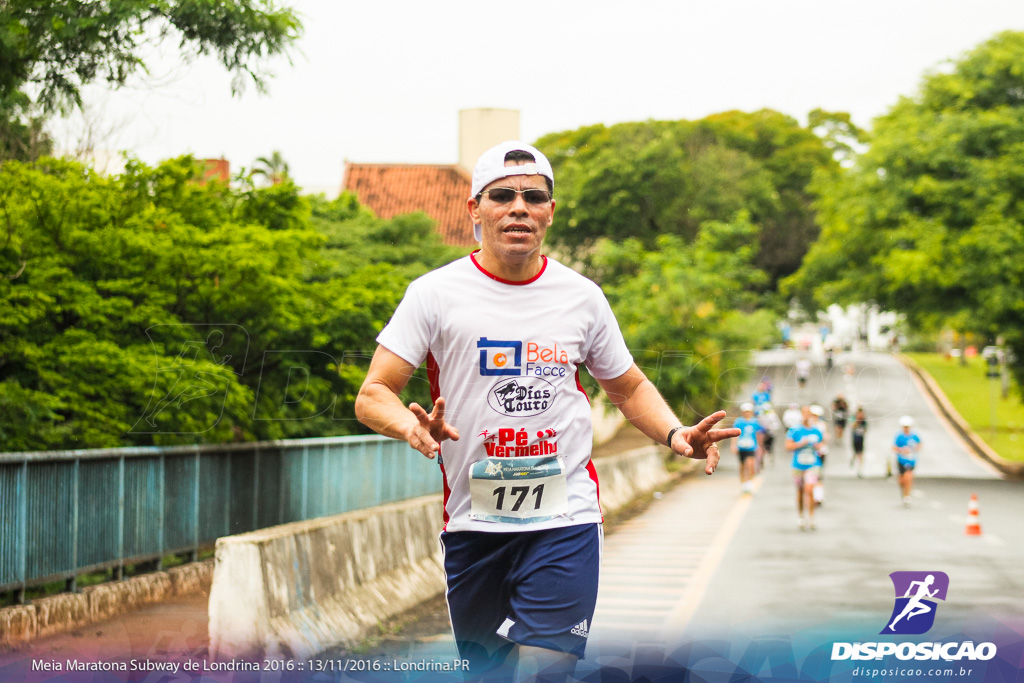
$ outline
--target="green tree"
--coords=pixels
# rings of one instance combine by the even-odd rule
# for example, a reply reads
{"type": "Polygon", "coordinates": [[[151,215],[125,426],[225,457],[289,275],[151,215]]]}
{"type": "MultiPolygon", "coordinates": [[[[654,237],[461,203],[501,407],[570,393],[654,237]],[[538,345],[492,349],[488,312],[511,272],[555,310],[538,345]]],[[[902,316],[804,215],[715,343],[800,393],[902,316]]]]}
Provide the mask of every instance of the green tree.
{"type": "MultiPolygon", "coordinates": [[[[410,279],[460,254],[442,246],[430,220],[421,214],[383,221],[345,195],[333,202],[299,196],[293,184],[235,189],[220,181],[205,179],[202,165],[187,156],[152,167],[132,161],[121,176],[105,177],[71,161],[46,159],[30,165],[11,161],[0,166],[0,447],[0,451],[205,442],[318,436],[363,431],[350,414],[376,335],[392,313],[410,279]]],[[[409,388],[418,400],[425,400],[424,381],[409,388]]]]}
{"type": "Polygon", "coordinates": [[[134,71],[146,69],[139,52],[154,39],[174,38],[184,59],[213,53],[225,68],[234,74],[233,91],[240,91],[248,77],[261,90],[265,88],[267,75],[262,60],[285,53],[302,30],[295,13],[268,0],[110,0],[106,3],[83,0],[57,0],[43,3],[35,0],[9,0],[0,7],[0,98],[31,86],[39,90],[38,101],[46,111],[64,110],[81,106],[80,86],[100,79],[121,86],[134,71]]]}
{"type": "Polygon", "coordinates": [[[82,106],[81,86],[102,80],[115,87],[123,85],[134,72],[147,70],[140,55],[146,45],[167,40],[175,41],[181,57],[187,61],[210,53],[233,74],[232,93],[240,92],[250,80],[260,92],[266,89],[269,73],[266,66],[271,58],[286,54],[302,32],[295,11],[268,0],[56,0],[6,0],[0,3],[0,162],[8,159],[31,160],[50,153],[50,141],[43,131],[44,118],[56,112],[67,113],[82,106]]]}
{"type": "MultiPolygon", "coordinates": [[[[170,335],[151,344],[146,331],[162,328],[181,334],[181,321],[170,312],[183,304],[190,275],[187,264],[202,257],[192,251],[197,231],[147,192],[144,199],[127,191],[120,179],[105,179],[74,163],[48,159],[36,168],[11,161],[0,167],[0,224],[6,228],[0,263],[0,349],[0,421],[10,426],[0,447],[5,450],[122,445],[125,435],[147,414],[150,398],[176,395],[182,402],[172,410],[148,412],[154,424],[147,432],[161,431],[174,441],[173,434],[198,433],[198,440],[226,440],[232,437],[232,424],[245,424],[247,397],[231,371],[207,357],[194,357],[188,370],[202,382],[175,387],[173,374],[158,369],[174,366],[177,353],[170,335]],[[211,386],[219,390],[216,398],[203,391],[211,386]]],[[[145,171],[137,166],[129,175],[138,181],[145,171]]],[[[153,180],[134,184],[138,188],[157,186],[153,180]]]]}
{"type": "Polygon", "coordinates": [[[653,121],[606,126],[598,125],[546,136],[537,142],[555,166],[557,210],[550,238],[555,245],[583,260],[602,236],[619,241],[634,237],[651,249],[662,234],[677,235],[692,243],[704,221],[729,221],[739,210],[747,211],[751,221],[761,226],[757,265],[769,275],[768,286],[796,269],[807,247],[818,233],[807,186],[816,169],[838,167],[823,140],[788,116],[768,110],[752,113],[728,112],[697,121],[653,121]]]}
{"type": "Polygon", "coordinates": [[[819,108],[811,111],[808,116],[808,127],[824,140],[825,145],[833,152],[833,157],[843,165],[852,164],[860,150],[868,141],[868,132],[862,129],[852,122],[851,116],[845,112],[829,112],[819,108]]]}
{"type": "MultiPolygon", "coordinates": [[[[319,348],[337,357],[339,374],[352,380],[339,393],[334,416],[353,417],[355,397],[376,345],[375,337],[387,322],[400,301],[409,282],[421,275],[465,255],[466,249],[445,245],[435,228],[433,220],[423,213],[401,215],[387,220],[378,218],[349,193],[343,193],[331,203],[319,198],[313,202],[313,224],[326,240],[315,261],[310,263],[307,276],[328,319],[318,322],[322,335],[319,348]]],[[[421,369],[407,386],[402,399],[428,405],[432,402],[426,375],[421,369]]],[[[355,420],[349,427],[361,433],[369,430],[355,420]]]]}
{"type": "MultiPolygon", "coordinates": [[[[843,175],[820,178],[818,208],[824,230],[798,273],[785,283],[787,291],[819,305],[873,300],[886,309],[903,312],[914,324],[948,324],[961,331],[1004,336],[1021,360],[1024,353],[1024,173],[1024,33],[1005,32],[978,46],[953,64],[951,70],[926,75],[916,96],[903,98],[875,122],[869,149],[843,175]]],[[[1016,370],[1018,380],[1024,379],[1024,367],[1018,359],[1016,370]]]]}
{"type": "Polygon", "coordinates": [[[723,400],[731,400],[749,373],[750,351],[763,347],[773,332],[770,313],[756,310],[756,302],[748,290],[763,283],[767,276],[755,266],[757,228],[743,211],[728,222],[712,221],[703,224],[695,241],[689,245],[676,234],[657,237],[657,250],[647,251],[638,240],[600,240],[594,261],[605,271],[619,274],[605,288],[624,335],[637,360],[675,410],[690,418],[708,414],[719,408],[723,400]]]}
{"type": "Polygon", "coordinates": [[[36,113],[29,97],[21,92],[13,92],[0,97],[0,163],[7,160],[17,160],[26,161],[50,154],[52,150],[52,140],[44,129],[45,119],[36,113]]]}
{"type": "Polygon", "coordinates": [[[279,151],[275,150],[270,157],[258,157],[250,174],[251,176],[260,177],[272,185],[277,185],[282,183],[289,179],[289,166],[279,151]]]}

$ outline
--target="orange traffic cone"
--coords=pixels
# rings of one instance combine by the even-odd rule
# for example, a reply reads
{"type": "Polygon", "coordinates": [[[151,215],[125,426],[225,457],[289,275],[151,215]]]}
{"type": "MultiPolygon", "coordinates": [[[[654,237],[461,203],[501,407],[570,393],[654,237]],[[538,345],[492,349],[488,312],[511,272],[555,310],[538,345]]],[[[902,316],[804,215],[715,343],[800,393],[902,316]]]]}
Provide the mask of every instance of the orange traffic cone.
{"type": "Polygon", "coordinates": [[[982,535],[980,525],[978,507],[978,500],[976,494],[972,494],[969,503],[966,524],[966,535],[982,535]]]}

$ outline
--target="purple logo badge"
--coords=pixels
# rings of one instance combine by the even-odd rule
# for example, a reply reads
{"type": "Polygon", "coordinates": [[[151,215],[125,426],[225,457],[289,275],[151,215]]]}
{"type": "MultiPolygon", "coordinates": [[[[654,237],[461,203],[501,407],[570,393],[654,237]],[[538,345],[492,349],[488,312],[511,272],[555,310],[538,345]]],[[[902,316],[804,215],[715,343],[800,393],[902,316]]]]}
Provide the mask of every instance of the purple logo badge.
{"type": "Polygon", "coordinates": [[[934,623],[937,600],[946,600],[949,583],[949,577],[942,571],[899,571],[889,574],[895,589],[895,605],[887,624],[880,634],[922,634],[928,631],[934,623]]]}

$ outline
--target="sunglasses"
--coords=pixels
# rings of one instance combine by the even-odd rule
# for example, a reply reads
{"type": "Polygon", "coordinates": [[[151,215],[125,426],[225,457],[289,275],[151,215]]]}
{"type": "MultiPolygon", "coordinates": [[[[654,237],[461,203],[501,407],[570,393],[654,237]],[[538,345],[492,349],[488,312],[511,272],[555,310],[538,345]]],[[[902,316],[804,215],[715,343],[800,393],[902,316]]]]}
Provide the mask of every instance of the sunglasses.
{"type": "Polygon", "coordinates": [[[526,203],[536,205],[548,204],[551,200],[551,195],[547,190],[535,189],[516,190],[511,188],[492,188],[494,189],[485,190],[480,193],[482,195],[487,195],[490,200],[498,204],[507,204],[513,202],[518,194],[522,194],[526,203]]]}

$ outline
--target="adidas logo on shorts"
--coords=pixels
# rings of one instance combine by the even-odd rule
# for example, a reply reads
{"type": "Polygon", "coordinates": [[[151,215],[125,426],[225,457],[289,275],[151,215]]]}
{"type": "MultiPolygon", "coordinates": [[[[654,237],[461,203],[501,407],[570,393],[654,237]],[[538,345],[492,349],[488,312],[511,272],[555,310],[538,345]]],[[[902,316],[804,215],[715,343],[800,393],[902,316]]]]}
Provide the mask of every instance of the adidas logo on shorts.
{"type": "Polygon", "coordinates": [[[587,620],[586,619],[581,622],[571,629],[571,633],[575,635],[587,638],[589,633],[587,620]]]}

